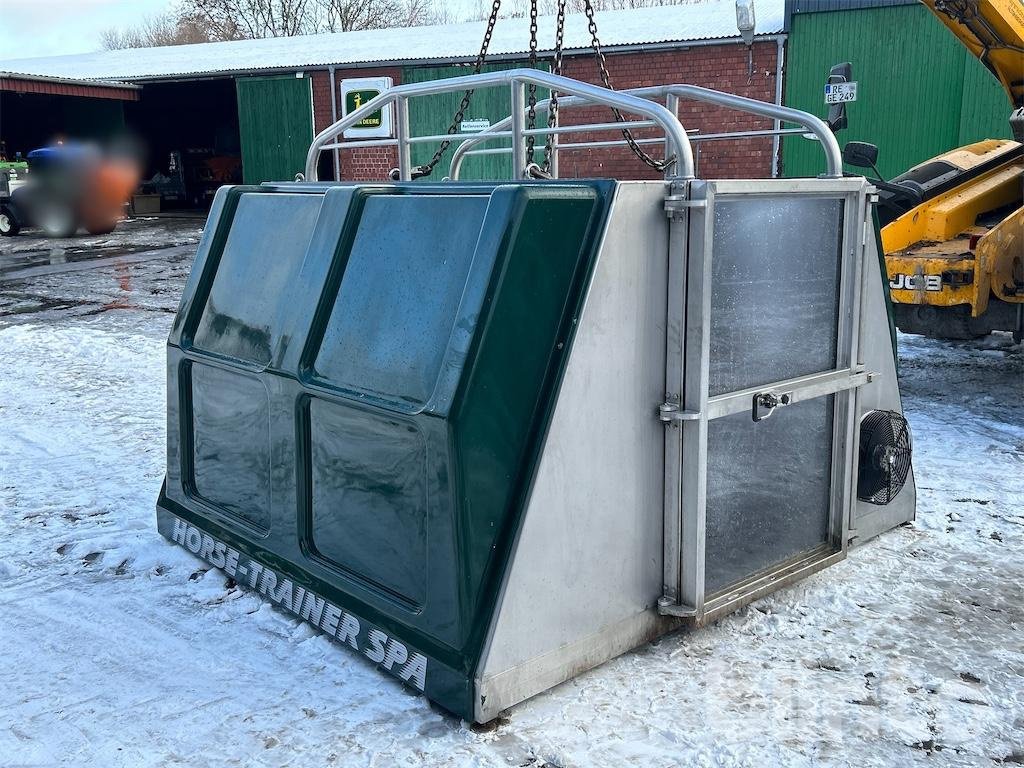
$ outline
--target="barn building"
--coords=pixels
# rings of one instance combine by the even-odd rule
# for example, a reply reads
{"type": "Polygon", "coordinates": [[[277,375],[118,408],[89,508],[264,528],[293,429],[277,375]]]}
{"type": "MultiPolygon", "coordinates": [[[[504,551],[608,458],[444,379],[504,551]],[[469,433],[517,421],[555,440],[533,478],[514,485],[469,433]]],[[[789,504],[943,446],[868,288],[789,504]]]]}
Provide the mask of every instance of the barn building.
{"type": "MultiPolygon", "coordinates": [[[[62,137],[106,140],[126,131],[146,141],[146,178],[178,169],[188,186],[187,202],[201,206],[221,183],[292,179],[302,168],[311,138],[376,88],[470,73],[486,26],[477,21],[450,25],[378,30],[0,61],[0,138],[11,156],[62,137]]],[[[881,144],[883,172],[893,172],[986,133],[1002,135],[1007,129],[977,115],[991,115],[1000,91],[935,18],[914,0],[755,0],[756,33],[749,48],[739,36],[734,0],[704,0],[673,6],[597,13],[600,38],[615,88],[686,82],[825,114],[821,89],[832,63],[851,61],[861,100],[849,106],[850,129],[840,140],[861,139],[881,144]]],[[[697,143],[699,173],[709,178],[815,175],[821,171],[818,148],[804,137],[761,137],[697,143]]],[[[563,177],[654,177],[658,175],[623,148],[561,152],[560,172],[563,177]]],[[[376,181],[398,164],[393,146],[323,153],[319,177],[376,181]]],[[[772,121],[685,100],[680,107],[681,122],[694,134],[774,128],[772,121]]],[[[601,82],[584,14],[571,14],[566,21],[563,75],[596,83],[601,82]]],[[[525,66],[528,53],[529,21],[505,18],[497,23],[485,69],[525,66]]],[[[417,135],[444,134],[462,94],[441,94],[410,102],[411,132],[417,135]]],[[[461,129],[480,128],[508,115],[510,108],[508,89],[486,89],[475,93],[461,129]]],[[[467,160],[463,178],[499,178],[509,174],[509,155],[483,155],[467,160]]],[[[539,25],[539,67],[551,68],[555,34],[555,17],[541,17],[539,25]]],[[[562,124],[611,120],[606,111],[580,109],[561,113],[562,124]]],[[[427,161],[436,147],[420,143],[414,147],[413,164],[427,161]]],[[[604,133],[572,137],[579,142],[616,138],[604,133]]]]}
{"type": "MultiPolygon", "coordinates": [[[[350,82],[370,79],[395,85],[469,73],[480,47],[485,22],[130,50],[0,62],[0,71],[26,73],[4,77],[13,84],[0,103],[0,135],[11,154],[45,144],[59,133],[102,140],[124,129],[146,140],[149,152],[147,175],[165,171],[171,153],[178,153],[185,165],[201,161],[205,172],[229,167],[228,158],[237,159],[236,176],[248,183],[292,178],[302,168],[311,137],[343,113],[350,82]],[[69,94],[77,86],[76,98],[106,99],[110,92],[124,93],[113,118],[92,124],[76,118],[57,127],[38,117],[49,109],[22,85],[31,77],[60,79],[69,94]]],[[[738,37],[734,0],[713,0],[700,4],[598,13],[597,22],[614,85],[620,88],[685,81],[773,102],[781,100],[780,53],[784,45],[784,1],[762,0],[757,4],[757,33],[750,50],[738,37]]],[[[708,142],[701,145],[700,168],[707,176],[770,176],[779,168],[778,142],[763,137],[734,142],[708,142]]],[[[655,176],[624,149],[565,152],[560,159],[562,176],[655,176]]],[[[392,147],[324,153],[320,178],[379,179],[398,163],[392,147]]],[[[564,75],[600,83],[585,16],[571,13],[566,20],[564,75]]],[[[497,24],[485,68],[524,66],[528,52],[528,19],[505,19],[497,24]]],[[[770,128],[772,122],[693,103],[681,105],[681,115],[687,128],[697,131],[770,128]]],[[[419,134],[445,133],[461,95],[445,94],[416,100],[410,104],[412,131],[419,134]]],[[[483,126],[510,113],[507,90],[478,90],[465,117],[467,125],[483,126]]],[[[467,161],[466,178],[500,175],[509,158],[493,154],[467,161]]],[[[539,26],[540,67],[550,69],[555,33],[555,17],[542,17],[539,26]]],[[[579,110],[563,112],[563,122],[612,118],[579,110]]],[[[435,148],[420,144],[413,159],[422,163],[435,148]]],[[[98,108],[76,102],[64,111],[77,114],[98,108]]]]}

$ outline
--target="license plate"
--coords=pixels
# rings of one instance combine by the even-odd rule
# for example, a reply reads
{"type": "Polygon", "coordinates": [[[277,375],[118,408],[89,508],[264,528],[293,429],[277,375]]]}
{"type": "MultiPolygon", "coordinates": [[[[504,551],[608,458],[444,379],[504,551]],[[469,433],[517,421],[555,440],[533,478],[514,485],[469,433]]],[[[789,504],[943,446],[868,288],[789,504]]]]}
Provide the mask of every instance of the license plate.
{"type": "Polygon", "coordinates": [[[825,84],[825,104],[838,104],[857,101],[857,82],[846,82],[842,83],[825,84]]]}

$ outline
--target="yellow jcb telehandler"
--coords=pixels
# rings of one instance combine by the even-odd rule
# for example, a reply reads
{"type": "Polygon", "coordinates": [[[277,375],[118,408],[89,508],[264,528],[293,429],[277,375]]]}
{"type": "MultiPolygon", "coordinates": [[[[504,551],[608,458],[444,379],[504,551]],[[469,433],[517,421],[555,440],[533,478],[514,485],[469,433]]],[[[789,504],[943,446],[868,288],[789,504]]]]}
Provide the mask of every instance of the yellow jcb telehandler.
{"type": "MultiPolygon", "coordinates": [[[[983,336],[994,330],[1012,331],[1018,343],[1024,335],[1024,61],[1024,2],[1020,0],[921,0],[1003,85],[1013,105],[1010,120],[1015,140],[991,139],[964,146],[923,162],[890,181],[879,183],[880,196],[879,217],[896,324],[902,331],[944,338],[965,339],[983,336]]],[[[877,147],[863,142],[848,142],[843,159],[852,166],[876,168],[877,147]]]]}

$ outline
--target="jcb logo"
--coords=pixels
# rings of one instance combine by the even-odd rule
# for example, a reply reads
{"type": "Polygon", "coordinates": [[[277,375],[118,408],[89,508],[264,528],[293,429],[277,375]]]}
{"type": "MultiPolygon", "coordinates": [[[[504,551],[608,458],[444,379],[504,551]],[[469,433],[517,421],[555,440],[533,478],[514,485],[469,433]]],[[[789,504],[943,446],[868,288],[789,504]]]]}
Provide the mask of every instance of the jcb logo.
{"type": "Polygon", "coordinates": [[[892,290],[921,290],[922,288],[926,291],[942,291],[942,279],[940,274],[922,275],[897,273],[891,277],[889,285],[892,290]]]}

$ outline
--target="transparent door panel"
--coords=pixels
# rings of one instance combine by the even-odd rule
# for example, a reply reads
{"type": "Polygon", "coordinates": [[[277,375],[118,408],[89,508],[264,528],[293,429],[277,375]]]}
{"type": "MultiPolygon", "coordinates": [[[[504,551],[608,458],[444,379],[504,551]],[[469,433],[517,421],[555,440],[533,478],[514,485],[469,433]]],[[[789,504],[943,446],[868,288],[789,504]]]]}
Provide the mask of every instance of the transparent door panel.
{"type": "Polygon", "coordinates": [[[705,575],[705,590],[709,595],[772,566],[817,548],[828,541],[833,453],[833,426],[834,396],[825,396],[781,408],[766,421],[754,422],[746,411],[710,421],[708,428],[705,575]]]}
{"type": "MultiPolygon", "coordinates": [[[[811,572],[845,551],[845,516],[852,459],[849,443],[852,434],[851,391],[863,377],[856,371],[859,263],[862,253],[855,240],[865,220],[864,181],[851,179],[709,181],[692,186],[693,203],[686,252],[682,409],[677,469],[668,471],[667,482],[680,487],[678,498],[666,492],[666,532],[665,612],[708,617],[751,595],[764,594],[781,581],[811,572]]],[[[673,448],[671,434],[666,441],[666,457],[673,448]]]]}
{"type": "Polygon", "coordinates": [[[711,306],[709,392],[711,396],[832,369],[837,365],[838,327],[844,199],[804,197],[786,196],[717,200],[714,206],[714,252],[711,264],[711,306]]]}

